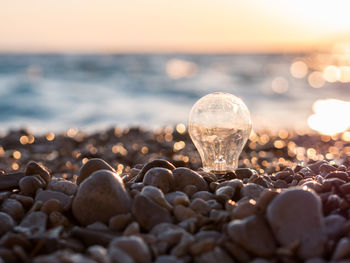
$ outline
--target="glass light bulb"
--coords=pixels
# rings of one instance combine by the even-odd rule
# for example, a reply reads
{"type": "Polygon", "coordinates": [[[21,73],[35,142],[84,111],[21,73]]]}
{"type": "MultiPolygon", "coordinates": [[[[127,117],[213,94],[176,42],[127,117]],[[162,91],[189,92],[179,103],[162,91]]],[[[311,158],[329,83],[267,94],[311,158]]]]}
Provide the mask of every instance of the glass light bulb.
{"type": "Polygon", "coordinates": [[[191,110],[189,118],[188,128],[190,136],[200,155],[204,170],[208,172],[223,173],[235,170],[238,165],[238,159],[250,134],[252,125],[249,111],[247,107],[241,99],[231,94],[222,92],[216,92],[207,95],[198,100],[194,105],[191,110]]]}

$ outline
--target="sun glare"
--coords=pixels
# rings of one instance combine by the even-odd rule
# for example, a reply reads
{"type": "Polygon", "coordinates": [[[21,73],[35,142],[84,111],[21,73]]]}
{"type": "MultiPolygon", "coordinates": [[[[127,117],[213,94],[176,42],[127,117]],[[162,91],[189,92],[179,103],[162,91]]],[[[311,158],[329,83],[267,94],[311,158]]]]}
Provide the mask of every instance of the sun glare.
{"type": "Polygon", "coordinates": [[[323,100],[317,100],[313,105],[313,109],[314,113],[308,119],[308,126],[312,129],[326,135],[332,135],[346,131],[350,126],[350,115],[348,114],[350,111],[350,101],[345,101],[334,99],[327,99],[323,100]]]}

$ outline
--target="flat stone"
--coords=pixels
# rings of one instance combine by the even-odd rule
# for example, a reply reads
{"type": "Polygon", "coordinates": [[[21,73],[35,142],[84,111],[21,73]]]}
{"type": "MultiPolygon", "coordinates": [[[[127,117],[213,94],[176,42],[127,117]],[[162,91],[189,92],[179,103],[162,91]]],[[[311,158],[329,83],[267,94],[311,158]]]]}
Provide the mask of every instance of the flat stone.
{"type": "Polygon", "coordinates": [[[312,190],[306,191],[300,188],[293,188],[284,191],[274,198],[267,209],[267,218],[275,237],[281,245],[287,247],[296,242],[301,242],[297,252],[299,257],[305,260],[314,257],[322,256],[324,252],[326,237],[326,232],[323,219],[322,210],[322,204],[320,199],[312,190]]]}
{"type": "Polygon", "coordinates": [[[122,180],[119,175],[108,170],[100,170],[95,172],[83,181],[79,187],[78,191],[73,201],[72,210],[74,217],[83,225],[87,225],[99,221],[104,223],[108,223],[109,219],[115,215],[128,213],[130,209],[130,198],[122,180]]]}

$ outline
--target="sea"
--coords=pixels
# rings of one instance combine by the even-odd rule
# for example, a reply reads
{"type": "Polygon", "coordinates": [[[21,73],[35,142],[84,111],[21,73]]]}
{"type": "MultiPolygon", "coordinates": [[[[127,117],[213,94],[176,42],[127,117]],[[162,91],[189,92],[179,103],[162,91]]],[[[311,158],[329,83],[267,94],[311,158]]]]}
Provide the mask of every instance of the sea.
{"type": "Polygon", "coordinates": [[[314,112],[315,101],[330,99],[350,101],[349,83],[333,81],[310,80],[310,76],[313,71],[306,63],[307,54],[173,54],[0,54],[0,132],[8,131],[12,129],[25,128],[38,132],[54,131],[59,132],[72,128],[76,128],[88,131],[96,131],[112,127],[123,127],[139,126],[150,129],[171,126],[181,123],[186,125],[191,108],[198,99],[207,94],[218,91],[229,92],[241,98],[250,110],[254,129],[309,129],[308,120],[314,112]]]}

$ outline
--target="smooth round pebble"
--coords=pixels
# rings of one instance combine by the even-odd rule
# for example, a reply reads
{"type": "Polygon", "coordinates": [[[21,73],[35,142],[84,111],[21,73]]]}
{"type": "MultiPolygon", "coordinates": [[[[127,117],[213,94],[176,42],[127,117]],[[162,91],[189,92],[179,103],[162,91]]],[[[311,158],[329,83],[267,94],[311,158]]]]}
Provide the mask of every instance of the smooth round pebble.
{"type": "Polygon", "coordinates": [[[44,184],[34,176],[24,176],[19,182],[19,186],[20,190],[23,195],[32,196],[34,196],[39,188],[44,188],[44,184]]]}
{"type": "Polygon", "coordinates": [[[172,191],[174,187],[174,178],[172,173],[171,170],[164,168],[155,167],[148,170],[144,176],[143,181],[144,185],[149,185],[154,186],[160,189],[165,194],[172,191]]]}
{"type": "Polygon", "coordinates": [[[288,246],[294,242],[301,242],[297,252],[300,258],[305,260],[314,257],[322,256],[324,252],[326,239],[326,234],[322,211],[322,204],[320,198],[311,190],[307,191],[300,188],[292,188],[282,192],[272,200],[267,209],[267,218],[275,237],[282,246],[288,246]]]}
{"type": "Polygon", "coordinates": [[[108,170],[100,170],[95,172],[87,178],[84,181],[79,187],[76,195],[73,201],[72,210],[74,217],[83,225],[87,225],[99,221],[106,223],[108,223],[109,219],[115,215],[127,213],[130,209],[130,198],[122,180],[119,175],[108,170]]]}
{"type": "Polygon", "coordinates": [[[91,158],[93,159],[89,159],[81,168],[79,172],[79,175],[77,179],[77,185],[79,185],[86,179],[96,171],[101,170],[108,170],[112,172],[116,172],[115,171],[107,162],[102,159],[98,158],[91,158]]]}
{"type": "Polygon", "coordinates": [[[199,191],[204,191],[208,190],[208,185],[207,183],[200,174],[188,168],[182,167],[178,168],[177,168],[172,171],[173,173],[175,184],[175,190],[179,190],[182,191],[188,185],[194,185],[198,190],[199,191]]]}

